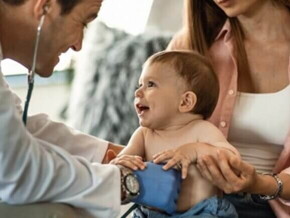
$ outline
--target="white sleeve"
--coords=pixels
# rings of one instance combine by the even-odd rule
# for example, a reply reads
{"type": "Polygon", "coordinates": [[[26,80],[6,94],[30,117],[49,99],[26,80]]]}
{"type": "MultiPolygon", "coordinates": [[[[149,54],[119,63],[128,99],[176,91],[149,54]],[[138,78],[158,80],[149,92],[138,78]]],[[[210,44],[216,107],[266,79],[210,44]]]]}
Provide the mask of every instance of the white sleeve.
{"type": "MultiPolygon", "coordinates": [[[[120,209],[120,173],[117,167],[112,165],[103,165],[96,163],[92,163],[80,156],[86,156],[84,153],[79,156],[69,154],[67,151],[51,143],[55,142],[58,143],[64,142],[64,138],[59,136],[67,131],[55,131],[55,139],[51,140],[46,140],[47,135],[45,136],[41,134],[37,137],[41,130],[32,132],[36,137],[31,134],[24,126],[15,105],[15,100],[12,93],[4,84],[3,78],[0,72],[0,140],[0,198],[4,201],[11,204],[17,204],[48,201],[53,202],[61,202],[70,204],[74,206],[86,209],[92,215],[96,217],[116,217],[120,209]]],[[[74,147],[64,146],[70,152],[77,154],[74,147]]],[[[91,159],[99,159],[98,155],[93,155],[91,159]]],[[[98,147],[95,153],[98,153],[98,147]]]]}
{"type": "Polygon", "coordinates": [[[85,158],[91,162],[97,162],[101,163],[108,147],[108,142],[100,139],[80,132],[65,125],[66,124],[51,121],[46,114],[40,114],[29,117],[27,121],[27,128],[30,133],[35,137],[42,140],[61,147],[73,155],[81,156],[85,158]]]}

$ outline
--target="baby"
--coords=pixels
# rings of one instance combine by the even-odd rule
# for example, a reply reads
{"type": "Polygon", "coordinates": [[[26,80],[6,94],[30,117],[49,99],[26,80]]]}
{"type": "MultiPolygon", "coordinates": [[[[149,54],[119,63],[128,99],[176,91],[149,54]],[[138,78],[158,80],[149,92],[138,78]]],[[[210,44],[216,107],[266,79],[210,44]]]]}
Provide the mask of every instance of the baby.
{"type": "MultiPolygon", "coordinates": [[[[230,145],[222,134],[214,125],[207,121],[214,109],[218,99],[219,87],[217,78],[208,60],[195,52],[183,51],[164,51],[151,56],[144,65],[142,73],[139,80],[139,86],[135,93],[135,108],[139,118],[140,127],[135,131],[126,147],[111,163],[118,164],[128,167],[134,170],[141,169],[145,169],[146,165],[143,161],[153,161],[157,163],[165,159],[168,163],[162,168],[167,169],[171,167],[176,167],[181,168],[183,180],[179,197],[177,204],[177,213],[172,217],[194,217],[198,215],[202,217],[238,217],[234,208],[227,200],[222,198],[221,193],[218,189],[201,176],[195,165],[199,156],[205,154],[217,154],[219,149],[226,149],[234,155],[239,155],[236,149],[230,145]]],[[[134,217],[168,217],[164,212],[155,210],[151,208],[142,207],[134,213],[134,217]]]]}

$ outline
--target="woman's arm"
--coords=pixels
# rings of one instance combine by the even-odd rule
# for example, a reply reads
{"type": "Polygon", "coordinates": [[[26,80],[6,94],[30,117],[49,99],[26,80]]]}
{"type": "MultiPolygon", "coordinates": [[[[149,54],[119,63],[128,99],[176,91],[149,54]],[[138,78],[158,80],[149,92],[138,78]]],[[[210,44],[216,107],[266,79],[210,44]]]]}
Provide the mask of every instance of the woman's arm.
{"type": "MultiPolygon", "coordinates": [[[[273,195],[277,190],[278,186],[276,181],[273,177],[268,175],[258,174],[253,166],[245,162],[233,155],[229,155],[223,151],[219,151],[218,157],[218,161],[212,156],[206,155],[198,160],[197,165],[201,174],[210,181],[221,189],[226,193],[245,192],[254,194],[269,195],[273,195]]],[[[282,172],[277,176],[283,181],[283,189],[280,195],[281,198],[285,200],[290,200],[290,175],[282,172]]]]}

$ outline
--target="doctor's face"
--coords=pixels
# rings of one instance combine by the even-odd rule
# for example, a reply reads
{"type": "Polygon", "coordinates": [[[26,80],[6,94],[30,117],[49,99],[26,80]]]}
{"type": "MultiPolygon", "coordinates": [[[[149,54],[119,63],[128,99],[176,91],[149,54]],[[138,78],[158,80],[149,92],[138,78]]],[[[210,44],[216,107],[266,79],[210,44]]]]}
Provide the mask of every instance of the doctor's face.
{"type": "Polygon", "coordinates": [[[213,0],[217,5],[219,7],[230,17],[236,17],[242,15],[246,15],[244,16],[251,15],[261,8],[263,4],[271,2],[271,0],[213,0]]]}
{"type": "Polygon", "coordinates": [[[46,16],[40,38],[39,51],[37,62],[36,71],[40,76],[47,77],[51,75],[55,66],[59,61],[59,56],[64,53],[70,48],[76,51],[78,51],[82,48],[83,32],[87,24],[96,18],[100,8],[102,0],[83,0],[74,7],[70,13],[64,15],[60,15],[61,9],[59,5],[51,10],[46,16]]]}

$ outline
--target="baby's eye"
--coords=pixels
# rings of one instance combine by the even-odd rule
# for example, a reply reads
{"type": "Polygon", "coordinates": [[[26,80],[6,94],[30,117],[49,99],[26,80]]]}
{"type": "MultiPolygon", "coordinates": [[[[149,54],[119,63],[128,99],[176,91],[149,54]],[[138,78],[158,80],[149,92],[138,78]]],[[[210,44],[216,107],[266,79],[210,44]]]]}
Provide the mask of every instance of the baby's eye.
{"type": "Polygon", "coordinates": [[[149,87],[153,87],[157,85],[152,81],[148,81],[147,87],[148,86],[149,87]]]}

